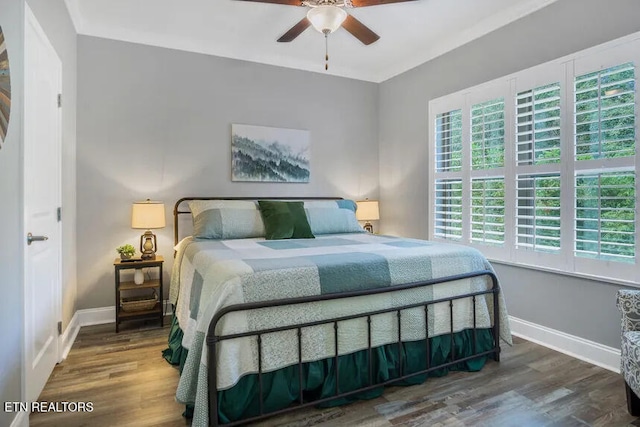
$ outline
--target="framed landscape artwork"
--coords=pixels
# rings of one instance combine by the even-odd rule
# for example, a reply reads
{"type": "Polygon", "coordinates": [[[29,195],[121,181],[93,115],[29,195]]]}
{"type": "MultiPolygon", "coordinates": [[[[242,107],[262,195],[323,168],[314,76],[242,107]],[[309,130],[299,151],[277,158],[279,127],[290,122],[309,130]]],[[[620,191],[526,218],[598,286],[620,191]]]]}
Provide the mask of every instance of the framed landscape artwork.
{"type": "Polygon", "coordinates": [[[310,131],[300,130],[233,124],[232,129],[232,181],[271,182],[305,183],[309,182],[310,168],[310,131]]]}
{"type": "Polygon", "coordinates": [[[9,62],[4,35],[1,26],[0,29],[0,149],[6,137],[10,115],[11,101],[11,92],[10,75],[9,62]]]}

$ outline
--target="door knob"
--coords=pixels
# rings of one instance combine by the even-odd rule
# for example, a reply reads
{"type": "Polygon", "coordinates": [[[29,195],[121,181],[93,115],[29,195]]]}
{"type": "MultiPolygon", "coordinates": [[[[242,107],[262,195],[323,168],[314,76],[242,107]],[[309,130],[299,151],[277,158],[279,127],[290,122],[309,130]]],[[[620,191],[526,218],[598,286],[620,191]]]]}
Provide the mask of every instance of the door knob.
{"type": "Polygon", "coordinates": [[[33,234],[29,232],[27,235],[27,241],[28,245],[30,245],[35,241],[44,241],[48,240],[48,237],[46,236],[37,236],[31,235],[33,234]]]}

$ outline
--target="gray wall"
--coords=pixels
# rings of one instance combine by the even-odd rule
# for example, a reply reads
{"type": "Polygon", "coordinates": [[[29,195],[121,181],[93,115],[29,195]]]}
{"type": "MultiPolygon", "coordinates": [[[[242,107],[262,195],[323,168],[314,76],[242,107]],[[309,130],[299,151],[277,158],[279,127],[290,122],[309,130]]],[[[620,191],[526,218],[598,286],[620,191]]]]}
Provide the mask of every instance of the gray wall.
{"type": "MultiPolygon", "coordinates": [[[[428,161],[428,102],[432,99],[488,81],[640,30],[640,3],[636,0],[561,0],[543,9],[457,49],[389,80],[380,85],[380,185],[382,232],[424,238],[428,235],[427,205],[428,161]]],[[[496,264],[511,315],[539,324],[614,347],[619,347],[619,316],[615,306],[615,292],[621,286],[496,264]]]]}
{"type": "MultiPolygon", "coordinates": [[[[23,199],[22,182],[22,161],[21,157],[23,137],[22,129],[24,41],[24,0],[0,0],[0,22],[5,38],[10,62],[12,95],[11,113],[7,137],[0,152],[0,198],[1,202],[0,217],[0,286],[2,292],[2,308],[0,312],[0,323],[3,327],[2,342],[0,349],[0,401],[20,401],[22,394],[21,374],[22,368],[23,302],[23,257],[21,249],[23,245],[22,203],[23,199]]],[[[0,426],[10,426],[15,414],[2,411],[0,413],[0,426]]]]}
{"type": "Polygon", "coordinates": [[[173,241],[171,208],[180,197],[191,195],[232,196],[309,196],[378,197],[378,84],[277,67],[84,36],[78,37],[78,129],[77,164],[78,308],[82,309],[114,305],[113,262],[116,247],[125,243],[137,244],[141,231],[130,229],[131,202],[147,198],[164,200],[167,210],[167,228],[157,231],[160,251],[171,266],[173,241]],[[232,123],[259,125],[309,130],[311,134],[311,182],[307,184],[232,183],[230,141],[232,123]]]}
{"type": "Polygon", "coordinates": [[[76,33],[65,4],[64,0],[28,0],[29,5],[56,51],[62,63],[62,85],[63,97],[62,120],[62,206],[63,210],[62,233],[62,313],[63,329],[67,326],[76,310],[77,281],[76,276],[76,143],[76,113],[77,59],[76,33]]]}

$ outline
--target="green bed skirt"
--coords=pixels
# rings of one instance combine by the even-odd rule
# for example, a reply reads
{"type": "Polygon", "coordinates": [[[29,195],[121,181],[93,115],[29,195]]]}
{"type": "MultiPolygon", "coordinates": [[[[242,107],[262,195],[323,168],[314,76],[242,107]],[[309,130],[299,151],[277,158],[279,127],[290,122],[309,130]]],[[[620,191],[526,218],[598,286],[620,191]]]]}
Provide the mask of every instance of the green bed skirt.
{"type": "MultiPolygon", "coordinates": [[[[425,340],[403,343],[399,351],[397,344],[389,344],[372,349],[373,384],[377,384],[400,376],[400,361],[402,361],[402,371],[404,375],[426,369],[426,349],[425,340]]],[[[241,378],[233,388],[218,392],[219,409],[218,414],[220,424],[259,415],[259,383],[257,374],[250,374],[241,378]]],[[[263,373],[263,409],[265,413],[285,408],[299,400],[299,370],[297,364],[276,371],[263,373]]],[[[302,371],[302,386],[304,399],[308,401],[332,397],[336,390],[335,377],[336,364],[334,358],[304,363],[302,371]]],[[[363,350],[351,354],[340,356],[337,364],[340,392],[346,392],[369,385],[368,360],[368,350],[363,350]]],[[[421,374],[394,385],[411,385],[423,383],[428,376],[444,376],[450,371],[480,371],[486,362],[487,356],[460,363],[447,368],[442,368],[427,374],[421,374]]],[[[169,337],[169,348],[163,351],[164,358],[171,363],[179,365],[181,372],[186,356],[187,350],[181,347],[182,332],[174,316],[169,337]]],[[[448,334],[429,338],[431,366],[445,363],[450,360],[451,336],[448,334]]],[[[473,330],[465,330],[454,334],[455,359],[471,356],[473,352],[473,330]]],[[[320,406],[326,407],[342,405],[358,400],[375,398],[382,394],[385,387],[381,386],[371,390],[355,394],[345,398],[334,399],[320,406]]],[[[495,346],[491,329],[479,329],[476,333],[476,353],[490,350],[495,346]]],[[[192,408],[188,404],[185,416],[192,414],[192,408]]]]}
{"type": "Polygon", "coordinates": [[[176,315],[172,316],[172,321],[168,341],[168,348],[162,351],[163,356],[171,365],[179,365],[181,374],[185,363],[188,352],[188,350],[182,347],[181,343],[183,338],[183,332],[180,327],[176,315]]]}

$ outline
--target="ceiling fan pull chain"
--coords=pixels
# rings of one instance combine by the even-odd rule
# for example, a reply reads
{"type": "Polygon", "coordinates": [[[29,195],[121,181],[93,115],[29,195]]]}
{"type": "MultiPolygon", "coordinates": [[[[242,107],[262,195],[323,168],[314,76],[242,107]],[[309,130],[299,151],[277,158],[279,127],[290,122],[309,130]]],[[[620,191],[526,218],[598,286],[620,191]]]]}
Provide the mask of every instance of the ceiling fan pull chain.
{"type": "Polygon", "coordinates": [[[328,63],[329,59],[328,50],[328,32],[325,32],[325,70],[328,70],[328,63]]]}

